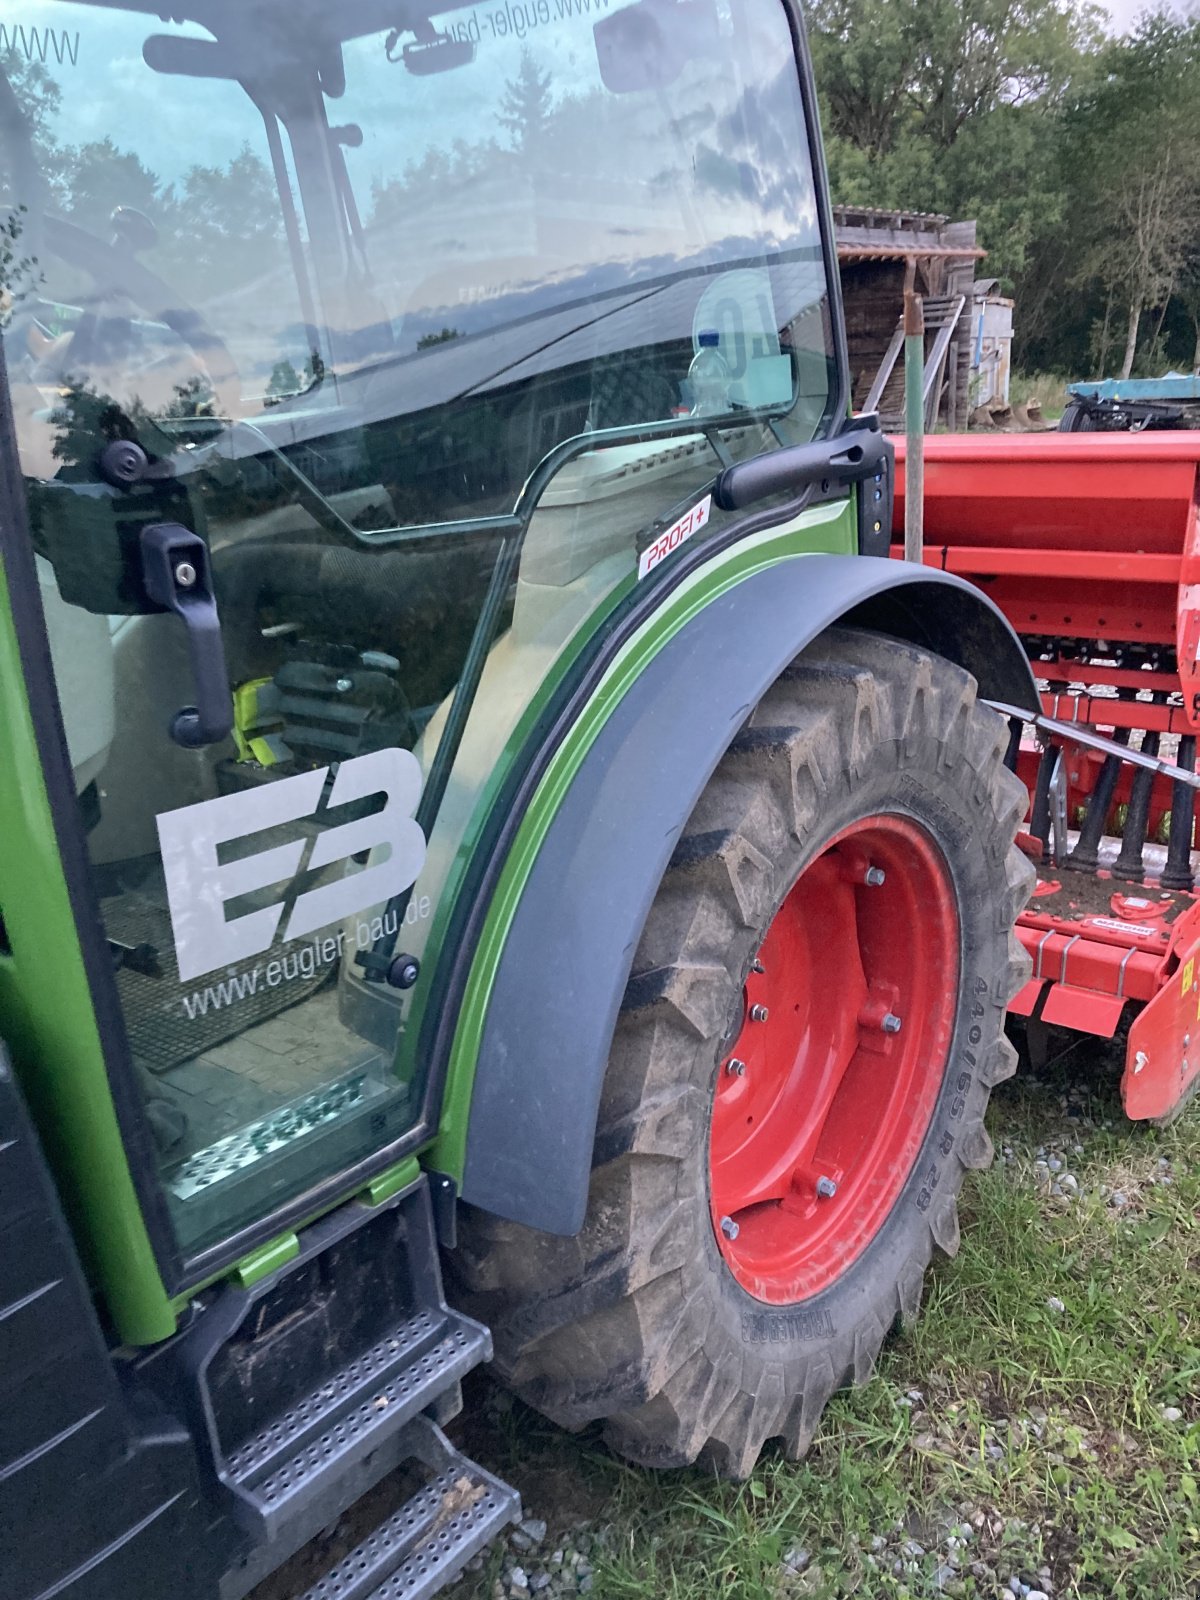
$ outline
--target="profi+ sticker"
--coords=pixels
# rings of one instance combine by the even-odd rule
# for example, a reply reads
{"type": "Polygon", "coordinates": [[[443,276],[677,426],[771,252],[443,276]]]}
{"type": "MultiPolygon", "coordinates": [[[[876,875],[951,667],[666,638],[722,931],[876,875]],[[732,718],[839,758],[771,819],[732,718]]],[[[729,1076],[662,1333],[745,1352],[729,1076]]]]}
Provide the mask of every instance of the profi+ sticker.
{"type": "Polygon", "coordinates": [[[638,570],[639,581],[644,578],[665,558],[708,523],[713,498],[708,495],[653,541],[641,555],[638,570]]]}

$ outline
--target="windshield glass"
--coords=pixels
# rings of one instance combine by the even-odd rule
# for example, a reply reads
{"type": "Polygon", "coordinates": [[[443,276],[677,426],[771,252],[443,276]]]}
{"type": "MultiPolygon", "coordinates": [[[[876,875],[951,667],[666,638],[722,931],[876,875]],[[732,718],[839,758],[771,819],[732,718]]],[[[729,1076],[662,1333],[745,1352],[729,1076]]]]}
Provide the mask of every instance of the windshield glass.
{"type": "Polygon", "coordinates": [[[170,7],[32,0],[0,24],[0,295],[9,386],[64,720],[131,1046],[153,1111],[167,1193],[185,1249],[211,1242],[413,1125],[424,1093],[421,1064],[396,1056],[412,997],[384,979],[397,952],[433,967],[431,937],[529,708],[566,653],[633,585],[669,574],[677,545],[726,527],[708,492],[729,461],[810,439],[831,425],[838,387],[814,188],[791,27],[778,0],[502,0],[440,9],[369,0],[184,0],[170,7]],[[186,749],[169,731],[198,692],[182,624],[147,597],[144,534],[165,524],[199,535],[210,561],[235,720],[230,738],[186,749]],[[302,838],[281,882],[227,898],[202,960],[184,934],[204,874],[162,858],[176,817],[222,805],[219,862],[302,838]],[[338,775],[347,761],[401,751],[409,762],[420,847],[407,878],[368,892],[389,845],[336,852],[313,841],[384,802],[338,775]],[[263,792],[317,774],[310,803],[271,808],[263,792]],[[264,904],[291,907],[261,948],[246,942],[264,904]],[[342,882],[361,874],[360,905],[342,882]]]}
{"type": "MultiPolygon", "coordinates": [[[[271,439],[303,460],[302,442],[329,434],[329,407],[354,408],[358,424],[389,423],[388,526],[511,512],[530,471],[551,447],[585,430],[668,422],[695,406],[687,376],[701,330],[715,328],[730,378],[725,409],[793,411],[795,432],[810,437],[829,401],[823,271],[793,64],[752,8],[724,14],[695,0],[610,11],[602,0],[526,0],[452,10],[402,32],[381,27],[377,4],[336,8],[286,0],[199,1],[183,9],[195,20],[159,34],[141,14],[51,3],[27,8],[28,23],[7,29],[7,165],[13,212],[7,279],[28,336],[15,364],[40,383],[68,380],[161,419],[205,414],[268,422],[271,439]]],[[[232,453],[262,452],[262,441],[245,434],[232,453]]]]}

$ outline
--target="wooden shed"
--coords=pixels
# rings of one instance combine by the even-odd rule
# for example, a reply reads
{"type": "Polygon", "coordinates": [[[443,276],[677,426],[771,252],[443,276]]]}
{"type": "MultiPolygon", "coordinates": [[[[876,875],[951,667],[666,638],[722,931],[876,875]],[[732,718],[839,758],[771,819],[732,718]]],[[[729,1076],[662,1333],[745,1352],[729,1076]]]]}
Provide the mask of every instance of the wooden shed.
{"type": "Polygon", "coordinates": [[[965,427],[969,410],[968,380],[971,358],[970,316],[975,264],[985,253],[976,246],[976,222],[951,222],[943,215],[879,210],[841,206],[833,209],[853,387],[855,410],[879,409],[885,428],[897,429],[903,426],[904,390],[901,323],[906,273],[914,271],[916,289],[925,297],[926,423],[930,428],[939,420],[952,429],[965,427]]]}

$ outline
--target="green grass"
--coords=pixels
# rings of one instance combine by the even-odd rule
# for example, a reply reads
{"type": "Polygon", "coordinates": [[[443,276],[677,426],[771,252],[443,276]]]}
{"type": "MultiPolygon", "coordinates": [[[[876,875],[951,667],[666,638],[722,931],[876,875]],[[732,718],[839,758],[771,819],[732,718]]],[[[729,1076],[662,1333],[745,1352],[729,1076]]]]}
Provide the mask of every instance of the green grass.
{"type": "Polygon", "coordinates": [[[1040,372],[1028,373],[1013,371],[1010,378],[1010,404],[1014,406],[1036,400],[1040,402],[1043,418],[1047,421],[1055,421],[1061,418],[1069,399],[1067,385],[1074,380],[1059,374],[1040,372]]]}
{"type": "MultiPolygon", "coordinates": [[[[888,1342],[876,1377],[864,1388],[834,1397],[808,1458],[799,1464],[769,1452],[745,1485],[720,1484],[698,1472],[659,1475],[627,1467],[608,1455],[596,1434],[567,1438],[522,1407],[479,1388],[468,1444],[523,1489],[528,1515],[549,1518],[552,1533],[581,1519],[605,1533],[591,1555],[597,1600],[782,1600],[786,1597],[1000,1595],[1012,1574],[1038,1588],[1037,1570],[1049,1568],[1054,1597],[1161,1600],[1200,1594],[1200,1106],[1163,1132],[1122,1121],[1112,1062],[1089,1040],[1040,1082],[1017,1079],[996,1092],[989,1123],[997,1148],[1010,1147],[1013,1159],[969,1180],[962,1207],[963,1248],[932,1273],[923,1318],[888,1342]],[[1084,1146],[1066,1158],[1087,1195],[1074,1203],[1055,1198],[1032,1174],[1038,1146],[1053,1140],[1084,1146]],[[954,1577],[947,1567],[947,1539],[964,1517],[973,1522],[954,1577]],[[1118,1213],[1093,1191],[1103,1183],[1129,1196],[1118,1213]],[[1068,1118],[1068,1089],[1088,1071],[1090,1086],[1068,1118]],[[812,1558],[790,1571],[783,1558],[798,1546],[812,1558]],[[1156,1183],[1163,1155],[1172,1162],[1170,1186],[1156,1183]],[[1164,1421],[1162,1407],[1179,1406],[1183,1420],[1164,1421]]],[[[502,1557],[494,1552],[489,1568],[459,1586],[461,1600],[489,1600],[502,1557]]]]}

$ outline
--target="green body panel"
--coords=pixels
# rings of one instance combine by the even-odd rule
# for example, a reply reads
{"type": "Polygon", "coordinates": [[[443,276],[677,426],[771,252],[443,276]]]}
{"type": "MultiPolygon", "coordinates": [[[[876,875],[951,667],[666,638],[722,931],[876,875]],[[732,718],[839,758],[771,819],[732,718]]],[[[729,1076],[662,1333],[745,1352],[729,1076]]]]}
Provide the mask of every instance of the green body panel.
{"type": "Polygon", "coordinates": [[[287,1264],[299,1254],[299,1240],[295,1232],[287,1232],[243,1258],[229,1276],[238,1288],[247,1289],[287,1264]]]}
{"type": "Polygon", "coordinates": [[[366,1204],[373,1206],[382,1204],[418,1180],[421,1174],[420,1164],[415,1157],[409,1157],[388,1168],[371,1180],[359,1194],[359,1198],[366,1204]]]}
{"type": "Polygon", "coordinates": [[[814,553],[853,554],[857,552],[857,502],[853,499],[813,509],[789,524],[760,533],[723,550],[676,589],[620,652],[553,758],[534,795],[504,865],[473,962],[455,1032],[437,1141],[425,1155],[426,1165],[462,1181],[472,1091],[484,1019],[500,957],[525,884],[551,822],[573,778],[607,718],[645,666],[694,615],[733,586],[768,566],[814,553]]]}
{"type": "Polygon", "coordinates": [[[5,573],[0,565],[0,840],[0,897],[11,956],[0,955],[0,1032],[10,1047],[25,1092],[51,1159],[83,1259],[122,1339],[138,1343],[153,1342],[174,1333],[175,1320],[159,1274],[132,1179],[112,1098],[75,920],[69,898],[25,688],[5,573]]]}

